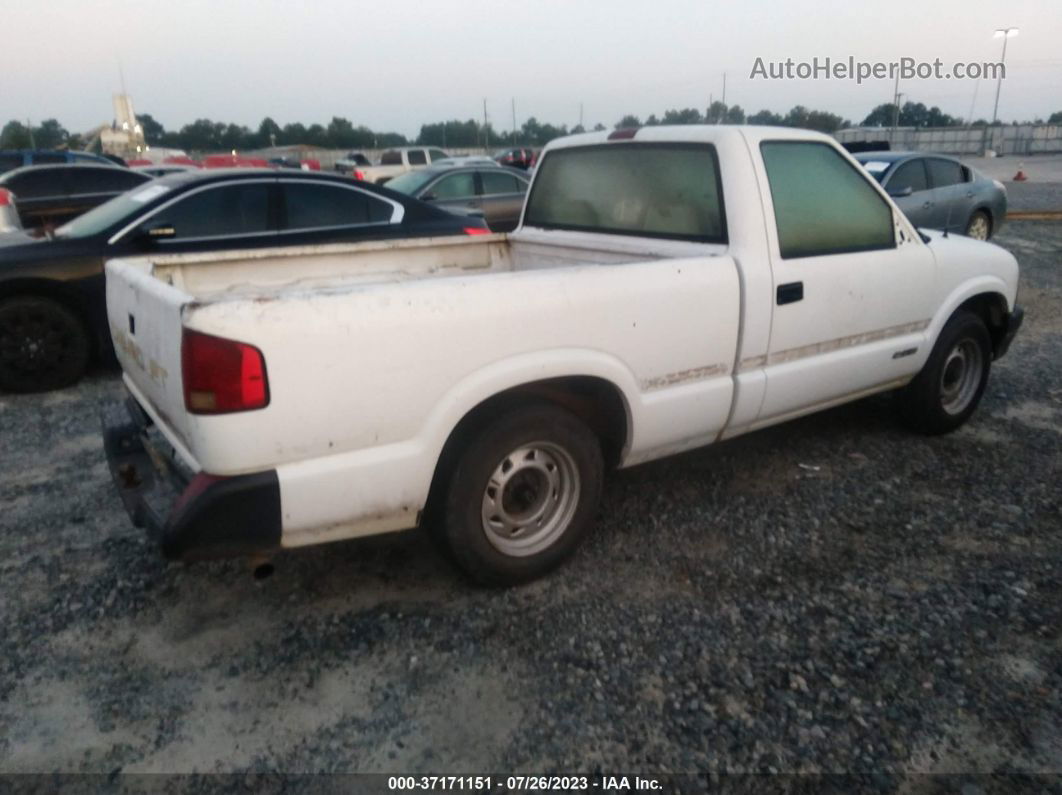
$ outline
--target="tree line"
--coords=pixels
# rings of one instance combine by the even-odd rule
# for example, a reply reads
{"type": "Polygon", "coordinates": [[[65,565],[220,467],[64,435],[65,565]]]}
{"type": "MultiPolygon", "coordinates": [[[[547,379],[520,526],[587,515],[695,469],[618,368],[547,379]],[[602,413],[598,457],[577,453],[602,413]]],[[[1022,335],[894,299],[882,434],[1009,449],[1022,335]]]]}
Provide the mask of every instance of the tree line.
{"type": "MultiPolygon", "coordinates": [[[[202,152],[235,150],[242,151],[297,144],[334,149],[377,149],[414,143],[445,148],[501,147],[512,144],[540,146],[557,137],[586,131],[584,127],[541,123],[531,116],[516,130],[497,130],[476,120],[454,120],[423,124],[415,141],[397,132],[379,132],[341,117],[333,117],[328,124],[279,123],[266,116],[255,130],[243,125],[200,119],[174,130],[168,130],[150,114],[137,115],[148,145],[202,152]]],[[[660,116],[651,113],[644,121],[628,113],[615,124],[615,128],[677,124],[720,123],[800,127],[828,133],[850,126],[852,122],[828,111],[812,110],[799,104],[783,115],[765,109],[747,116],[741,106],[714,101],[703,113],[697,108],[669,109],[660,116]]],[[[9,121],[0,131],[0,149],[38,148],[43,149],[83,149],[92,142],[68,130],[54,117],[31,127],[18,120],[9,121]]],[[[908,101],[899,109],[891,102],[877,106],[862,120],[861,126],[890,127],[895,123],[902,127],[933,127],[966,126],[963,120],[921,103],[908,101]]],[[[1048,124],[1062,124],[1062,109],[1048,117],[1048,124]]],[[[985,126],[989,123],[979,118],[972,126],[985,126]]],[[[603,124],[595,124],[594,131],[607,129],[603,124]]]]}

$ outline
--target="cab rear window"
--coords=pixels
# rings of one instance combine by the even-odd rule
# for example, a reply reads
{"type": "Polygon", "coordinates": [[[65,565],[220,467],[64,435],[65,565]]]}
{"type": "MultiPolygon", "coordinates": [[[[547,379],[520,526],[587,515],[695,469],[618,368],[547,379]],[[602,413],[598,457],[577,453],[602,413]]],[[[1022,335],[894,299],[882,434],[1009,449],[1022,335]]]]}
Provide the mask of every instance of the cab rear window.
{"type": "Polygon", "coordinates": [[[705,144],[641,143],[631,142],[559,149],[551,152],[540,163],[525,213],[524,226],[722,243],[727,239],[725,217],[717,157],[713,146],[705,144]]]}

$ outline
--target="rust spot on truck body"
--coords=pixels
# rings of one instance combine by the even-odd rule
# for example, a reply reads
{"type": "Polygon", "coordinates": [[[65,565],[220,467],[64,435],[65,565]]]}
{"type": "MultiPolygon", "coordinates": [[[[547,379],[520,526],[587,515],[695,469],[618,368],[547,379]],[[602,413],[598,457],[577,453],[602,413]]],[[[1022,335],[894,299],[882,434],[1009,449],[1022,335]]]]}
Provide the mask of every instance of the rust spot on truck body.
{"type": "Polygon", "coordinates": [[[650,391],[693,381],[702,380],[715,375],[725,374],[728,370],[727,364],[714,364],[685,370],[667,374],[653,378],[644,380],[642,384],[643,391],[650,391]]]}

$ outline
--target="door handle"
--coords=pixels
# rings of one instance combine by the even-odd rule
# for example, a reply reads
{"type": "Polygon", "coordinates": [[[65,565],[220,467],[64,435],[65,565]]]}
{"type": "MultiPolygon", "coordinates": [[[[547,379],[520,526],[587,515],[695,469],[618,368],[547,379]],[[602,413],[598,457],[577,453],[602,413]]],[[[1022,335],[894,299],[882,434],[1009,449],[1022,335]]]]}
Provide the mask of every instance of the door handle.
{"type": "Polygon", "coordinates": [[[973,198],[974,194],[972,191],[971,192],[967,192],[965,195],[966,198],[973,198]]]}
{"type": "Polygon", "coordinates": [[[923,209],[929,209],[933,204],[932,202],[928,201],[927,201],[922,205],[923,209]]]}
{"type": "Polygon", "coordinates": [[[794,282],[785,284],[779,285],[776,292],[776,301],[777,305],[782,305],[797,302],[802,300],[804,296],[803,291],[803,282],[794,282]]]}

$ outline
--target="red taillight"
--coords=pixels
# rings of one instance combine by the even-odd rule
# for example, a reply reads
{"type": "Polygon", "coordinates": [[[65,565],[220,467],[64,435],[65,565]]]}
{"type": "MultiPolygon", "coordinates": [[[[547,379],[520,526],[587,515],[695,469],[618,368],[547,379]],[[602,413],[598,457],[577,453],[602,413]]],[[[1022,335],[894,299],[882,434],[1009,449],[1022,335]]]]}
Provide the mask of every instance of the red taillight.
{"type": "Polygon", "coordinates": [[[490,230],[485,228],[477,227],[465,227],[463,230],[466,235],[485,235],[490,234],[490,230]]]}
{"type": "Polygon", "coordinates": [[[192,414],[215,414],[260,409],[269,404],[269,393],[264,358],[259,350],[251,345],[190,330],[184,328],[182,342],[182,373],[186,408],[192,414]]]}
{"type": "Polygon", "coordinates": [[[355,180],[360,180],[364,181],[365,177],[364,172],[360,170],[356,169],[353,172],[353,176],[355,180]]]}
{"type": "Polygon", "coordinates": [[[7,206],[11,204],[13,200],[13,196],[10,191],[6,189],[0,188],[0,206],[7,206]]]}

